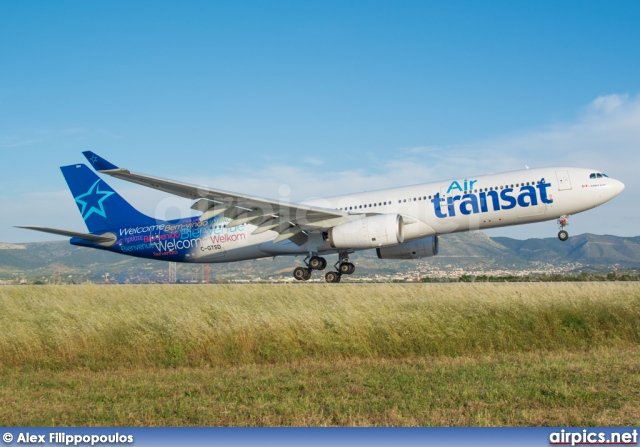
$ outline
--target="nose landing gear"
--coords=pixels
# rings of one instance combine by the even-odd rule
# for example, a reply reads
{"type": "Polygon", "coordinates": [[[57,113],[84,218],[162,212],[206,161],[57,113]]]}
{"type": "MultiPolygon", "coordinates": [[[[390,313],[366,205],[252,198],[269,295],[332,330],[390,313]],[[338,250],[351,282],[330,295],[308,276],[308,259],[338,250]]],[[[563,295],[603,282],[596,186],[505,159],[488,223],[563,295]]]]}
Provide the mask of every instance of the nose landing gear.
{"type": "Polygon", "coordinates": [[[558,225],[560,229],[558,236],[559,240],[564,242],[564,241],[568,240],[569,236],[568,232],[564,230],[565,226],[569,225],[568,224],[568,220],[569,216],[567,215],[562,215],[558,220],[558,225]]]}

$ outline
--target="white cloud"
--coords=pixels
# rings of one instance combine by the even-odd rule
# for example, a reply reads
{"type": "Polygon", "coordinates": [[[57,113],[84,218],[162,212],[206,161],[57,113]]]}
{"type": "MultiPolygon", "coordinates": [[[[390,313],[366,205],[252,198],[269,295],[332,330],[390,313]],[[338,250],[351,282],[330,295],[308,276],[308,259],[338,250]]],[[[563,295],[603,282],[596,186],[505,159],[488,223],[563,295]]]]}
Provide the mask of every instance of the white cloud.
{"type": "Polygon", "coordinates": [[[42,139],[30,138],[32,139],[27,139],[16,137],[7,137],[0,140],[0,147],[5,148],[13,148],[32,145],[43,141],[42,139]]]}
{"type": "Polygon", "coordinates": [[[614,94],[605,96],[601,96],[595,99],[590,105],[590,109],[592,112],[599,113],[610,114],[620,109],[624,105],[629,103],[629,95],[627,94],[622,95],[614,94]]]}

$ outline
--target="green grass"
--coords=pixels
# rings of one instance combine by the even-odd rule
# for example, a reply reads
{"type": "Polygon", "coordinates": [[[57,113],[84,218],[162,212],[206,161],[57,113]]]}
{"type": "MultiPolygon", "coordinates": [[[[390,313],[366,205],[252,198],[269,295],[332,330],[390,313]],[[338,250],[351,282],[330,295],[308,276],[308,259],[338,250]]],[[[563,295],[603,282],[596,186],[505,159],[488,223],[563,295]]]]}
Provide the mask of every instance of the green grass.
{"type": "Polygon", "coordinates": [[[0,287],[0,425],[638,425],[640,421],[640,285],[632,283],[512,284],[469,284],[445,285],[294,285],[260,286],[32,286],[0,287]]]}
{"type": "Polygon", "coordinates": [[[636,344],[640,341],[640,285],[619,283],[589,284],[524,284],[510,285],[488,284],[428,285],[260,286],[100,286],[0,287],[0,360],[3,366],[44,368],[56,370],[80,366],[98,370],[122,367],[230,365],[253,363],[281,363],[305,359],[386,358],[405,358],[429,356],[455,356],[540,350],[581,349],[597,346],[636,344]]]}
{"type": "Polygon", "coordinates": [[[15,426],[41,425],[160,426],[294,426],[356,425],[433,426],[541,425],[558,426],[637,426],[640,422],[640,349],[603,348],[590,351],[541,353],[498,354],[476,357],[313,361],[271,365],[249,365],[220,367],[123,369],[97,372],[85,370],[59,371],[13,371],[0,376],[0,425],[15,426]]]}

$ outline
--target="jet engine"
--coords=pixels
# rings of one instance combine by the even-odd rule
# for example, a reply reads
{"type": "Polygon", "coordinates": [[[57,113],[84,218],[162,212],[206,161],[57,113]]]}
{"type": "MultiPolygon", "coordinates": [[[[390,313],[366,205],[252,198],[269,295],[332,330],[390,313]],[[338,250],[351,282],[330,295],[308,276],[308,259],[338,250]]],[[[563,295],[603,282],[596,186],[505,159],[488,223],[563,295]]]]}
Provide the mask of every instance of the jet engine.
{"type": "Polygon", "coordinates": [[[398,214],[381,214],[362,218],[345,223],[332,228],[327,232],[326,239],[330,244],[332,248],[343,249],[353,248],[354,249],[363,249],[379,247],[388,245],[401,244],[404,240],[404,226],[402,216],[398,214]]]}
{"type": "Polygon", "coordinates": [[[379,259],[417,259],[434,256],[438,254],[438,236],[432,236],[399,244],[394,246],[382,247],[377,248],[376,252],[379,259]]]}

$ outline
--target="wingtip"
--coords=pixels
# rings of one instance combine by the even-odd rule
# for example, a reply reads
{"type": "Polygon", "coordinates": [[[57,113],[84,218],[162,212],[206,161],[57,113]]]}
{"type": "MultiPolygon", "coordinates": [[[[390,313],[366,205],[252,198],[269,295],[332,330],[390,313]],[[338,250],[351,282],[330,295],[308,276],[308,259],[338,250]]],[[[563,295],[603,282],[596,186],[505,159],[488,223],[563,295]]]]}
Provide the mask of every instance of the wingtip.
{"type": "Polygon", "coordinates": [[[91,151],[84,151],[83,154],[86,158],[97,171],[105,171],[109,170],[120,169],[115,165],[113,164],[91,151]]]}

